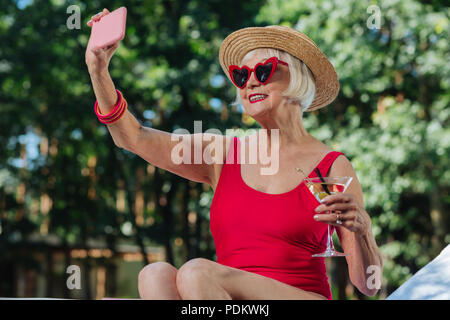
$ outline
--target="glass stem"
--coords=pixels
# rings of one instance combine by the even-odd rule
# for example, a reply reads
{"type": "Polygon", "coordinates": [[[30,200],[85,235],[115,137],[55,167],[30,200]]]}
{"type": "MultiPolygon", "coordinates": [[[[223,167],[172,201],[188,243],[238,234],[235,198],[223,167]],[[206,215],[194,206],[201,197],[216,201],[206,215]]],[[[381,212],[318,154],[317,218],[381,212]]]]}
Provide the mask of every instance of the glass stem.
{"type": "Polygon", "coordinates": [[[333,251],[334,247],[333,249],[332,238],[330,230],[330,226],[328,223],[328,238],[327,247],[327,251],[333,251]]]}
{"type": "MultiPolygon", "coordinates": [[[[331,228],[330,224],[327,224],[328,228],[327,229],[328,233],[327,250],[328,251],[334,251],[334,249],[332,241],[332,237],[330,229],[331,228]]],[[[333,211],[329,211],[330,215],[332,212],[333,211]]]]}

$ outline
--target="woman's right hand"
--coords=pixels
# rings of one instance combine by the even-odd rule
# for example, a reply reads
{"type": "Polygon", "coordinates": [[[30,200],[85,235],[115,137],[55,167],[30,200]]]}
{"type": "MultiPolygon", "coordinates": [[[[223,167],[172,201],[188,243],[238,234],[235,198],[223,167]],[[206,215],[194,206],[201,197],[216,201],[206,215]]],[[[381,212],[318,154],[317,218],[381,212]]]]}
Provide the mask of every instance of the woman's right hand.
{"type": "MultiPolygon", "coordinates": [[[[90,74],[99,73],[107,70],[112,56],[119,45],[119,41],[107,47],[101,49],[95,50],[91,45],[91,41],[89,40],[86,51],[85,56],[85,61],[88,68],[90,74]]],[[[110,13],[108,9],[104,8],[102,12],[100,12],[95,15],[91,17],[87,24],[88,26],[92,27],[93,22],[100,20],[104,16],[110,13]]]]}

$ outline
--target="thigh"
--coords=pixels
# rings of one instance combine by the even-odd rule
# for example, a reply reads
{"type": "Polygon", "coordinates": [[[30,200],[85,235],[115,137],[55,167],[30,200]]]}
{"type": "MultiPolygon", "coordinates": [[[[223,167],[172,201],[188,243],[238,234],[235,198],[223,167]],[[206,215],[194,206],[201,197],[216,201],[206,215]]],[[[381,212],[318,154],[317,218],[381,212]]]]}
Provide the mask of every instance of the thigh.
{"type": "Polygon", "coordinates": [[[234,299],[239,300],[304,300],[327,299],[323,296],[313,292],[303,290],[289,285],[268,277],[224,265],[218,263],[207,259],[200,258],[192,260],[186,263],[191,265],[191,267],[204,271],[213,276],[214,280],[234,299]]]}

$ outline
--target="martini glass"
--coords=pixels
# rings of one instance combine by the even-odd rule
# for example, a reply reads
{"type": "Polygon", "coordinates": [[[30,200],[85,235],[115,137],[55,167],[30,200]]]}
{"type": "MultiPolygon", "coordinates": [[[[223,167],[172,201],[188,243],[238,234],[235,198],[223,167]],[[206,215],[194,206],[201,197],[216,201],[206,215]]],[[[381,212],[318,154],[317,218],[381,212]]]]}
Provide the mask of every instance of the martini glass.
{"type": "MultiPolygon", "coordinates": [[[[352,181],[352,177],[343,176],[345,177],[331,177],[309,178],[305,179],[306,185],[315,198],[321,203],[326,196],[345,192],[351,181],[352,181]]],[[[347,256],[348,254],[343,253],[335,251],[332,240],[332,235],[330,231],[330,224],[328,224],[327,244],[327,248],[324,252],[312,255],[312,257],[338,257],[347,256]]],[[[332,213],[329,210],[328,213],[332,213]]]]}

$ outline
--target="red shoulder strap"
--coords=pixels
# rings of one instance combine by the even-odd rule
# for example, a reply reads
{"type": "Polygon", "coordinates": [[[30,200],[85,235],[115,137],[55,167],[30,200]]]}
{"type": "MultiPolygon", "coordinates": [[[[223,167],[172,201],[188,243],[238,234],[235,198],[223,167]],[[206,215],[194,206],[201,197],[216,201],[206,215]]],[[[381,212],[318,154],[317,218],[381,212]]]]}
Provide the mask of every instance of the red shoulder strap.
{"type": "Polygon", "coordinates": [[[233,137],[233,141],[230,145],[227,155],[225,163],[228,164],[237,164],[238,149],[238,145],[237,142],[238,138],[237,137],[233,137]]]}
{"type": "Polygon", "coordinates": [[[239,152],[238,148],[240,148],[240,146],[238,142],[239,142],[238,139],[239,139],[238,137],[234,137],[234,163],[237,164],[239,159],[238,158],[239,152]]]}
{"type": "MultiPolygon", "coordinates": [[[[318,168],[323,177],[327,176],[329,170],[336,159],[338,157],[341,155],[345,155],[343,153],[335,151],[332,151],[328,153],[316,167],[317,168],[318,168]]],[[[310,174],[309,177],[311,178],[318,177],[314,169],[310,174]]]]}

